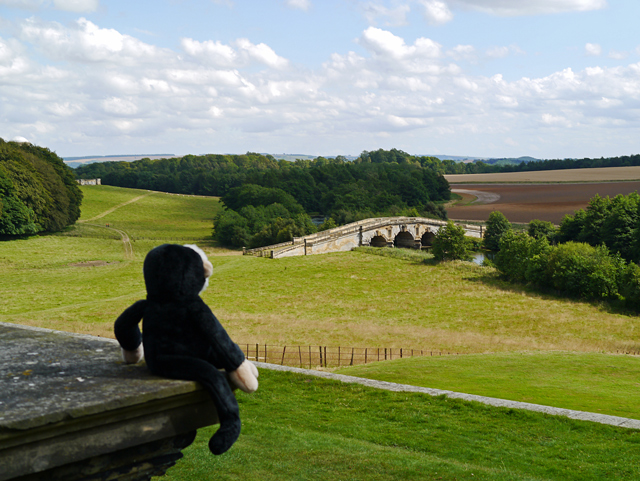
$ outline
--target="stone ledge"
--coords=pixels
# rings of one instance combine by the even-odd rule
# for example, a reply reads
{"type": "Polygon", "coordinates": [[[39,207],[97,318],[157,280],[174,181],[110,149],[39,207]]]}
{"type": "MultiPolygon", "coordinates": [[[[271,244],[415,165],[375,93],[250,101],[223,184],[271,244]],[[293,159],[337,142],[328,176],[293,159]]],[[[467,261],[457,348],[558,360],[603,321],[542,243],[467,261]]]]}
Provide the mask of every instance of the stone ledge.
{"type": "Polygon", "coordinates": [[[152,376],[144,365],[126,365],[121,361],[119,346],[113,340],[0,323],[0,467],[0,481],[41,472],[72,463],[90,462],[92,458],[158,441],[172,439],[192,432],[201,427],[217,423],[217,414],[209,397],[196,382],[171,380],[152,376]]]}

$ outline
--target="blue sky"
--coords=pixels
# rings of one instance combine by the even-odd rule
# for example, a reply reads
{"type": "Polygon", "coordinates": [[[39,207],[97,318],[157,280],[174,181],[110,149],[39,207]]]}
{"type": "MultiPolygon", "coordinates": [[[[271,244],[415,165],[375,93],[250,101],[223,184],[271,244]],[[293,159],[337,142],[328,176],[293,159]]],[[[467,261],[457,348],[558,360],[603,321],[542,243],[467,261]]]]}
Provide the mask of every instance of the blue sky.
{"type": "Polygon", "coordinates": [[[6,140],[23,138],[56,151],[60,156],[169,153],[182,154],[265,152],[319,155],[356,155],[365,150],[398,148],[413,154],[473,155],[486,157],[529,156],[541,158],[618,156],[640,153],[640,36],[635,25],[640,17],[640,2],[629,0],[244,0],[0,0],[0,136],[6,140]]]}

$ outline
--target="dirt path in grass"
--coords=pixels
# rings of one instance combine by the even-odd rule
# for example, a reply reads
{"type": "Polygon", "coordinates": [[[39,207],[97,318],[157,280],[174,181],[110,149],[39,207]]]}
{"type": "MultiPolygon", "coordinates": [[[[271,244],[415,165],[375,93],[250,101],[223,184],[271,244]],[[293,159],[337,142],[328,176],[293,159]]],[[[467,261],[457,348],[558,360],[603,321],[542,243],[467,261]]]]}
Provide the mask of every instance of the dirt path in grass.
{"type": "Polygon", "coordinates": [[[112,227],[99,224],[91,224],[85,223],[85,225],[93,226],[103,228],[114,231],[120,235],[123,244],[124,252],[124,256],[125,260],[134,260],[134,252],[132,244],[129,236],[127,232],[123,230],[112,227]]]}
{"type": "Polygon", "coordinates": [[[79,220],[78,223],[84,223],[96,220],[102,218],[120,208],[129,204],[136,202],[141,199],[148,196],[154,194],[151,192],[146,194],[139,196],[115,206],[107,210],[102,213],[97,215],[92,218],[84,220],[79,220]]]}

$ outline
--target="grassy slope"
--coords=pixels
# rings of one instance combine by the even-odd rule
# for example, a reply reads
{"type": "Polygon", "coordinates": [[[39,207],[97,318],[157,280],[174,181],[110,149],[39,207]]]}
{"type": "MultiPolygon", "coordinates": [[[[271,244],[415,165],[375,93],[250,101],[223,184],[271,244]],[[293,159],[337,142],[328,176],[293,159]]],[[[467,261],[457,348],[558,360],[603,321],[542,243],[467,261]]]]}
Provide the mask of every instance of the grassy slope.
{"type": "Polygon", "coordinates": [[[105,186],[87,186],[83,188],[85,196],[80,224],[65,235],[34,237],[0,244],[0,320],[63,330],[113,337],[112,326],[114,319],[130,304],[146,295],[141,273],[144,257],[151,248],[164,242],[163,238],[197,237],[203,239],[197,244],[206,245],[211,243],[212,220],[220,207],[217,198],[179,196],[105,186]],[[133,242],[135,258],[131,260],[125,259],[122,241],[118,233],[105,227],[107,223],[127,232],[131,238],[156,237],[153,241],[140,240],[133,242]],[[100,266],[76,266],[87,261],[101,261],[108,264],[100,266]],[[111,238],[75,237],[82,234],[111,236],[111,238]],[[118,206],[122,206],[105,216],[94,220],[89,220],[118,206]],[[103,227],[90,227],[87,223],[97,224],[103,227]],[[144,196],[134,203],[129,201],[144,196]]]}
{"type": "Polygon", "coordinates": [[[213,224],[213,219],[220,208],[217,198],[196,196],[187,196],[105,186],[84,187],[85,195],[90,195],[90,201],[83,204],[80,222],[103,225],[108,223],[112,227],[125,230],[134,238],[146,237],[154,238],[193,237],[210,240],[213,224]],[[102,217],[103,213],[121,205],[121,207],[102,217]],[[134,200],[133,204],[126,204],[134,200]]]}
{"type": "Polygon", "coordinates": [[[429,265],[354,252],[273,260],[261,258],[215,258],[214,281],[203,297],[225,321],[238,341],[296,345],[301,344],[367,347],[398,347],[463,352],[488,352],[541,349],[587,351],[637,349],[638,318],[609,312],[595,305],[537,294],[519,286],[510,286],[499,280],[494,270],[463,262],[429,265]]]}
{"type": "MultiPolygon", "coordinates": [[[[462,351],[503,351],[500,355],[446,358],[450,380],[462,379],[470,393],[494,380],[504,386],[504,397],[524,396],[533,403],[564,396],[574,379],[580,388],[609,391],[597,410],[628,409],[638,388],[624,371],[636,372],[624,356],[607,356],[603,363],[586,364],[579,376],[562,359],[553,383],[510,382],[497,374],[488,378],[477,373],[511,365],[512,381],[547,364],[537,355],[506,354],[524,348],[574,348],[590,351],[638,346],[634,333],[639,319],[604,311],[598,306],[537,295],[502,284],[491,270],[464,263],[431,265],[356,252],[277,260],[224,255],[224,251],[207,247],[215,267],[214,281],[204,297],[238,341],[447,348],[462,351]]],[[[196,472],[231,473],[229,480],[259,476],[274,480],[283,471],[290,478],[326,477],[336,479],[416,478],[426,472],[444,479],[463,478],[473,471],[476,479],[596,479],[621,477],[631,469],[637,439],[627,431],[595,426],[593,432],[564,419],[548,425],[548,419],[514,411],[504,416],[516,423],[496,430],[491,423],[498,410],[438,399],[440,414],[415,410],[410,404],[431,405],[433,400],[368,390],[269,372],[262,374],[260,392],[251,396],[241,395],[245,431],[236,449],[224,457],[213,459],[203,444],[211,433],[204,432],[180,469],[196,472]],[[471,419],[463,422],[456,415],[460,410],[471,411],[471,419]],[[547,465],[557,454],[561,457],[560,465],[547,465]]],[[[147,251],[163,240],[134,242],[135,259],[126,261],[120,239],[47,236],[0,243],[0,320],[112,336],[113,319],[135,300],[144,297],[141,263],[147,251]],[[71,264],[97,260],[111,263],[97,267],[76,267],[71,264]]],[[[171,237],[187,236],[182,232],[195,232],[204,239],[210,234],[211,218],[219,207],[216,199],[183,198],[156,194],[128,204],[95,222],[125,225],[131,237],[153,231],[155,223],[166,222],[171,237]],[[187,202],[190,217],[171,207],[173,201],[187,202]],[[135,213],[144,201],[152,203],[143,216],[135,213]]],[[[139,191],[86,187],[83,220],[142,195],[139,191]],[[100,208],[92,204],[94,199],[102,199],[100,208]]],[[[400,366],[402,372],[430,370],[436,380],[443,364],[400,366]]],[[[398,369],[394,363],[380,363],[381,371],[398,369]]],[[[190,479],[208,479],[204,473],[190,479]]]]}
{"type": "Polygon", "coordinates": [[[342,480],[419,480],[432,479],[538,480],[547,479],[570,480],[640,479],[640,432],[523,411],[487,407],[483,405],[410,393],[395,393],[299,375],[262,370],[260,390],[251,395],[239,394],[243,431],[236,445],[225,455],[214,457],[208,451],[206,443],[216,428],[201,429],[195,443],[185,450],[185,458],[161,480],[190,481],[255,479],[264,480],[300,480],[319,479],[342,480]]]}

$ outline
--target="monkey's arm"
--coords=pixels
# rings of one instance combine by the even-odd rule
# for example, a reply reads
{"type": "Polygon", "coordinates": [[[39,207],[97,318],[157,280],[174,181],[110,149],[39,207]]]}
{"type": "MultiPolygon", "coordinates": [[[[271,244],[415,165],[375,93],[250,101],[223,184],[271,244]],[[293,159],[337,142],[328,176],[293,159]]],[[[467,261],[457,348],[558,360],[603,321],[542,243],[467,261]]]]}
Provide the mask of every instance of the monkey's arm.
{"type": "Polygon", "coordinates": [[[142,319],[147,302],[146,300],[140,300],[135,303],[124,311],[116,320],[114,326],[114,333],[122,349],[123,358],[126,363],[138,363],[143,357],[142,337],[139,325],[140,320],[142,319]]]}

